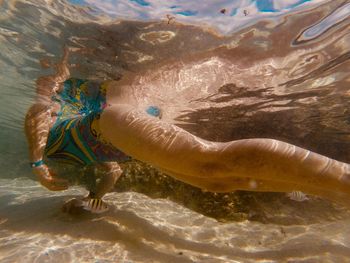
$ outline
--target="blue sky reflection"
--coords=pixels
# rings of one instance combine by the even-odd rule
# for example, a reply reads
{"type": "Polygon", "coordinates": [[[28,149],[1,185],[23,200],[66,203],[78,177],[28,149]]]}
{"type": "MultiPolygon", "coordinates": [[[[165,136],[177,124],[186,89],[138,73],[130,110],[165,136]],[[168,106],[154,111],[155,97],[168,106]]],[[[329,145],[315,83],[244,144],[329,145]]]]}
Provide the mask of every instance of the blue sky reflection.
{"type": "Polygon", "coordinates": [[[158,0],[67,0],[72,4],[85,6],[87,5],[100,13],[108,16],[112,19],[145,20],[154,20],[165,19],[167,15],[171,15],[175,17],[177,21],[188,23],[198,23],[217,28],[223,33],[229,33],[241,27],[255,22],[260,19],[271,17],[275,17],[298,8],[302,8],[326,2],[328,0],[238,0],[234,1],[230,0],[209,1],[193,0],[170,0],[166,1],[158,0]]]}

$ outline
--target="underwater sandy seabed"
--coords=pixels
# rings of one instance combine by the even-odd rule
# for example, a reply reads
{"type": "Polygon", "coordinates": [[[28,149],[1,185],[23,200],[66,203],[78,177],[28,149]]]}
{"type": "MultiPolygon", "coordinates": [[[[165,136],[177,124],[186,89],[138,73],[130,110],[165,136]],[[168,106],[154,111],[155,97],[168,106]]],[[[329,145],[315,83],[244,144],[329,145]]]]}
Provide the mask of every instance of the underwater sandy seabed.
{"type": "Polygon", "coordinates": [[[85,194],[84,189],[75,187],[63,192],[51,193],[30,179],[19,178],[14,180],[0,179],[0,196],[3,204],[0,208],[0,262],[7,262],[346,262],[350,256],[350,219],[346,212],[338,211],[333,217],[306,225],[300,224],[270,224],[247,220],[232,222],[221,222],[193,211],[168,199],[152,199],[142,194],[133,192],[111,193],[104,198],[111,206],[110,211],[100,215],[83,214],[75,216],[64,214],[60,209],[63,202],[77,195],[85,194]]]}

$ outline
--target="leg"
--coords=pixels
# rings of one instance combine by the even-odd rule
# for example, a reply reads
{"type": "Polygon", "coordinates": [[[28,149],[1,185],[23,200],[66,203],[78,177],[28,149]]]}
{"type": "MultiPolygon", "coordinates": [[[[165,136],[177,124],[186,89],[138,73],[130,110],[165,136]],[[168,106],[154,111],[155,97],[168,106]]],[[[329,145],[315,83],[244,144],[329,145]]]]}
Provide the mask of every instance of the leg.
{"type": "Polygon", "coordinates": [[[287,143],[269,139],[253,139],[234,141],[226,143],[217,143],[203,140],[173,125],[160,121],[134,109],[133,107],[126,104],[118,104],[105,109],[101,116],[100,125],[102,135],[116,147],[134,158],[147,162],[180,180],[202,188],[206,184],[207,190],[221,192],[227,190],[231,191],[235,189],[265,191],[293,191],[298,190],[328,198],[333,195],[341,194],[350,197],[350,164],[339,162],[287,143]],[[242,184],[247,178],[266,183],[253,189],[249,183],[242,184]],[[237,178],[242,181],[238,184],[237,178]]]}
{"type": "Polygon", "coordinates": [[[100,213],[108,210],[108,206],[100,200],[99,201],[101,205],[97,207],[89,201],[92,200],[101,199],[105,194],[113,189],[116,182],[122,173],[122,169],[120,167],[117,162],[107,162],[101,163],[96,165],[96,168],[102,172],[102,177],[100,181],[96,185],[95,189],[89,189],[89,196],[82,198],[73,198],[64,203],[61,211],[72,214],[81,214],[84,210],[89,211],[93,213],[100,213]]]}
{"type": "Polygon", "coordinates": [[[175,178],[183,178],[183,181],[189,184],[194,185],[204,190],[215,192],[222,192],[220,193],[231,192],[237,190],[251,191],[264,192],[292,192],[297,190],[308,194],[321,196],[328,199],[344,205],[349,207],[348,196],[340,191],[337,192],[320,188],[310,186],[305,184],[299,183],[300,184],[280,181],[265,180],[257,179],[246,177],[247,178],[239,177],[223,177],[203,180],[199,181],[197,177],[185,176],[177,174],[164,170],[161,170],[165,173],[175,178]]]}
{"type": "Polygon", "coordinates": [[[120,167],[117,162],[107,162],[103,163],[97,164],[97,168],[101,170],[103,174],[101,180],[97,183],[96,190],[94,191],[90,191],[88,197],[91,198],[101,199],[104,195],[113,189],[116,182],[118,180],[122,173],[122,169],[120,167]]]}

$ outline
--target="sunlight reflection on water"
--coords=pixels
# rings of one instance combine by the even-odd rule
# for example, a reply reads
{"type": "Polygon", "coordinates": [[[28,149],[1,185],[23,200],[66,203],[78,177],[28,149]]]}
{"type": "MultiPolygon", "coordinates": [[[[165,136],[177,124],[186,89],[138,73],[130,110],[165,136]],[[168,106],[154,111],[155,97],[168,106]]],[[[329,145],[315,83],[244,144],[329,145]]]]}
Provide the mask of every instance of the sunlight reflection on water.
{"type": "Polygon", "coordinates": [[[70,62],[73,76],[92,79],[117,79],[126,72],[133,72],[139,75],[139,84],[133,87],[141,106],[154,102],[165,107],[164,119],[206,139],[221,141],[257,137],[271,137],[293,143],[343,161],[350,162],[350,103],[349,80],[350,36],[348,32],[350,5],[340,1],[222,1],[218,4],[199,4],[195,1],[70,1],[31,1],[0,1],[0,79],[1,83],[0,154],[0,199],[0,261],[14,262],[24,255],[28,256],[27,262],[146,262],[239,262],[278,261],[344,262],[350,257],[349,216],[347,211],[328,202],[312,197],[310,201],[299,203],[288,199],[285,195],[269,193],[234,193],[225,195],[205,193],[168,178],[145,165],[132,164],[116,187],[117,193],[110,193],[106,199],[114,209],[102,216],[70,217],[59,212],[62,201],[86,192],[77,186],[60,193],[53,193],[45,190],[32,180],[27,163],[27,150],[22,130],[24,113],[33,100],[35,78],[52,72],[52,66],[58,61],[64,45],[69,45],[74,51],[70,62]],[[154,101],[149,101],[149,93],[154,101]]]}

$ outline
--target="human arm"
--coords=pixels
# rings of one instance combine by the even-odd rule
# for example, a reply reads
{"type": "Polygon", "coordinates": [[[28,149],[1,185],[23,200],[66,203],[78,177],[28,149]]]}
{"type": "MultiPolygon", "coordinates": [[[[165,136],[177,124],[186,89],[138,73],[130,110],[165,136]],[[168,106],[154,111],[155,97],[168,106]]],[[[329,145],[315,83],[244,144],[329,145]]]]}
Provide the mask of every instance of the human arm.
{"type": "Polygon", "coordinates": [[[27,139],[29,152],[29,159],[32,166],[32,171],[37,177],[40,183],[48,189],[53,191],[57,191],[67,189],[67,182],[64,180],[55,177],[46,164],[40,162],[43,158],[45,147],[49,132],[51,116],[51,109],[50,105],[43,103],[37,102],[31,106],[26,115],[25,122],[25,131],[27,139]]]}
{"type": "Polygon", "coordinates": [[[45,148],[53,115],[55,110],[53,102],[51,101],[51,97],[55,92],[59,91],[62,84],[69,76],[69,70],[67,65],[68,55],[68,49],[66,49],[61,62],[57,66],[57,70],[56,75],[40,77],[36,83],[36,98],[34,104],[29,109],[25,118],[25,132],[28,144],[29,156],[33,172],[37,177],[41,184],[50,190],[57,191],[67,189],[67,181],[55,177],[46,164],[42,163],[45,148]]]}

